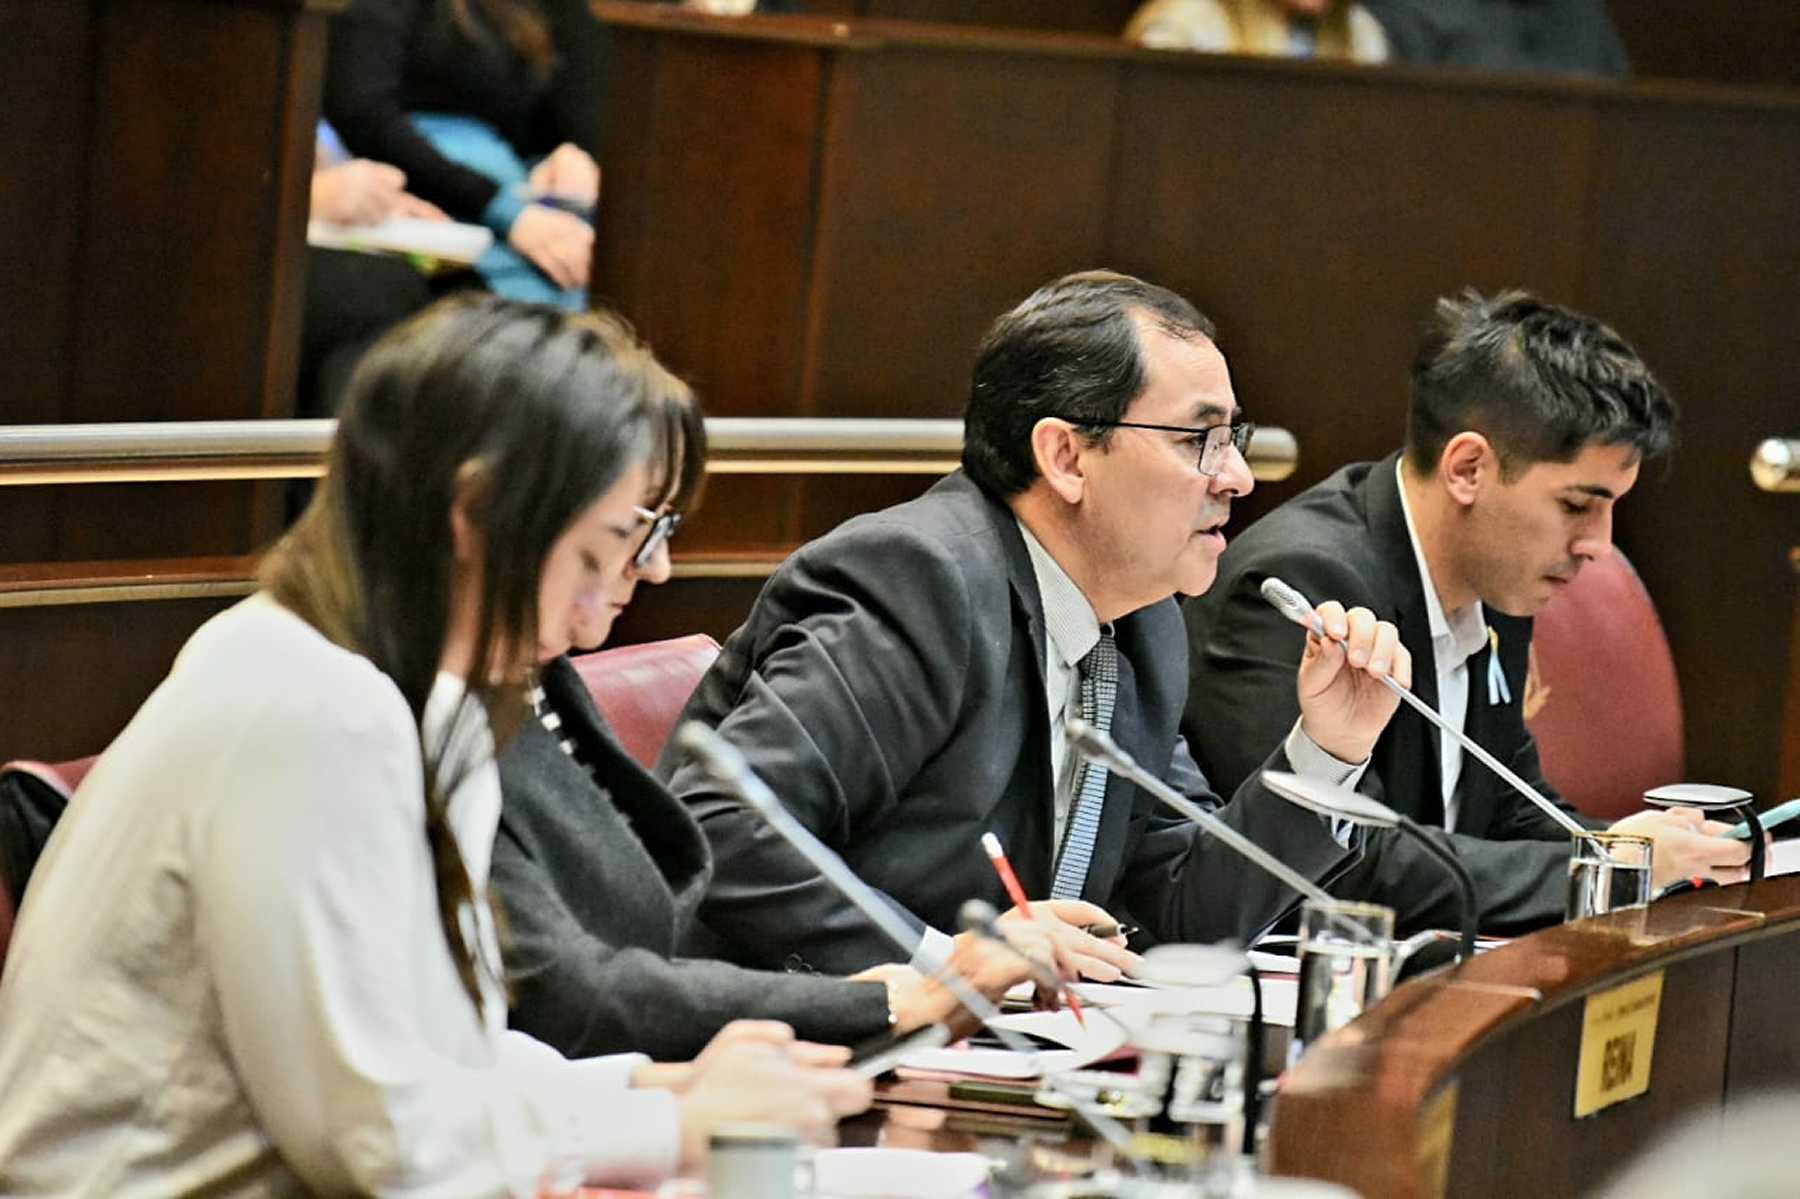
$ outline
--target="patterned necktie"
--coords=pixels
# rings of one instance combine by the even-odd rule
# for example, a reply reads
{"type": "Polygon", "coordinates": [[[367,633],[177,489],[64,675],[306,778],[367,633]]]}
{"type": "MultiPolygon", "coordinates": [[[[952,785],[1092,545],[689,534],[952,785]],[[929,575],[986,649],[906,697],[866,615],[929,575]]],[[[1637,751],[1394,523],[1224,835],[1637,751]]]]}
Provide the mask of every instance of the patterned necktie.
{"type": "MultiPolygon", "coordinates": [[[[1102,816],[1109,771],[1105,766],[1083,759],[1079,772],[1075,800],[1056,867],[1051,896],[1056,899],[1077,899],[1081,897],[1102,816]]],[[[1101,731],[1110,733],[1117,689],[1118,673],[1116,644],[1110,628],[1102,628],[1099,640],[1080,663],[1080,717],[1101,731]]]]}

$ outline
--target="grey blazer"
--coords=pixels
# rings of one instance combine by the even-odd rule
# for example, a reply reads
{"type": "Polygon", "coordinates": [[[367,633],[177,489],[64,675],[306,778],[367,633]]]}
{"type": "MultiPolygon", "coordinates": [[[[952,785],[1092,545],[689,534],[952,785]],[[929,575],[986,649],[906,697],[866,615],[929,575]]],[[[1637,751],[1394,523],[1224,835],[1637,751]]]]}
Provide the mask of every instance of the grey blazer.
{"type": "Polygon", "coordinates": [[[638,1050],[660,1059],[690,1058],[722,1025],[734,1018],[784,1019],[803,1037],[828,1043],[851,1043],[887,1029],[888,1009],[885,985],[740,968],[727,962],[685,959],[675,956],[712,871],[706,843],[688,812],[618,744],[597,712],[577,671],[560,658],[542,672],[546,694],[595,776],[572,761],[538,721],[529,718],[499,760],[504,805],[492,865],[511,933],[505,958],[514,993],[511,1023],[572,1057],[638,1050]]]}
{"type": "MultiPolygon", "coordinates": [[[[684,714],[721,729],[797,816],[917,926],[955,931],[957,909],[971,895],[1008,906],[978,838],[990,828],[1002,839],[1029,894],[1048,895],[1053,857],[1053,797],[1042,664],[1045,640],[1041,596],[1012,510],[957,472],[915,501],[854,519],[793,554],[768,582],[745,624],[730,638],[684,714]]],[[[713,849],[717,870],[699,917],[732,960],[768,966],[795,954],[824,971],[846,972],[903,956],[792,851],[695,769],[667,752],[657,769],[697,818],[713,849]]],[[[1128,912],[1157,940],[1245,939],[1276,919],[1296,898],[1119,776],[1112,777],[1084,895],[1128,912]]],[[[1217,804],[1177,732],[1187,690],[1181,616],[1171,599],[1115,621],[1121,671],[1112,731],[1121,746],[1191,796],[1217,804]]],[[[1323,878],[1350,860],[1320,822],[1251,784],[1223,809],[1227,819],[1307,875],[1323,878]]]]}

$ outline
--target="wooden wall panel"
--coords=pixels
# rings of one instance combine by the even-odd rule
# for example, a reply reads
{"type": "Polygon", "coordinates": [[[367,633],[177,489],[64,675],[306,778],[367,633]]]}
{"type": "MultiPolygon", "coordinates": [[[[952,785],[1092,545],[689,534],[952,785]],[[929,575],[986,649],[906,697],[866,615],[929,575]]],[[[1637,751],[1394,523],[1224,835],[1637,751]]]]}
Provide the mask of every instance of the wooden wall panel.
{"type": "Polygon", "coordinates": [[[1195,71],[1182,64],[1136,63],[1125,87],[1109,261],[1185,293],[1217,321],[1240,401],[1255,419],[1292,428],[1301,440],[1300,469],[1282,484],[1266,485],[1237,506],[1239,527],[1347,462],[1380,457],[1403,441],[1407,367],[1433,298],[1470,286],[1523,285],[1571,301],[1579,284],[1591,119],[1558,98],[1459,89],[1423,90],[1413,81],[1376,74],[1287,68],[1278,78],[1256,69],[1195,71]]]}
{"type": "Polygon", "coordinates": [[[813,371],[804,406],[808,414],[916,417],[959,415],[975,346],[992,319],[1050,277],[1093,265],[1103,243],[1118,67],[1112,62],[926,46],[893,46],[881,53],[841,53],[834,64],[825,142],[818,243],[811,283],[813,317],[806,352],[813,371]]]}
{"type": "Polygon", "coordinates": [[[792,415],[802,387],[806,276],[811,255],[821,60],[813,47],[698,39],[668,41],[621,29],[614,37],[618,74],[604,162],[606,201],[597,247],[595,295],[627,313],[669,364],[694,384],[713,415],[792,415]],[[679,255],[660,253],[666,246],[681,246],[679,255]]]}
{"type": "Polygon", "coordinates": [[[5,38],[0,40],[0,87],[7,118],[0,122],[0,160],[10,164],[0,185],[0,229],[13,231],[0,245],[0,304],[6,316],[0,324],[0,418],[10,424],[56,420],[66,388],[78,281],[70,270],[79,233],[85,158],[93,120],[86,81],[93,55],[87,0],[37,0],[8,7],[5,38]]]}
{"type": "Polygon", "coordinates": [[[1776,799],[1782,697],[1789,644],[1789,549],[1800,535],[1800,507],[1791,496],[1762,493],[1748,479],[1747,460],[1758,441],[1793,427],[1800,393],[1800,272],[1800,223],[1795,220],[1800,171],[1794,114],[1742,105],[1635,100],[1605,103],[1597,146],[1585,303],[1635,343],[1683,408],[1682,442],[1667,466],[1644,470],[1637,492],[1618,507],[1616,537],[1639,568],[1670,633],[1683,691],[1690,777],[1749,787],[1763,800],[1776,799]]]}
{"type": "Polygon", "coordinates": [[[1731,84],[1800,87],[1800,5],[1791,0],[1733,0],[1727,8],[1694,3],[1690,0],[1608,0],[1608,5],[1637,77],[1705,80],[1731,84]]]}
{"type": "MultiPolygon", "coordinates": [[[[933,416],[959,413],[975,342],[994,317],[1040,283],[1067,270],[1109,264],[1185,291],[1219,320],[1240,397],[1255,418],[1293,429],[1300,439],[1300,470],[1238,504],[1237,528],[1346,462],[1380,456],[1402,440],[1407,365],[1433,298],[1466,287],[1525,286],[1617,324],[1686,403],[1687,444],[1667,476],[1652,468],[1619,512],[1619,536],[1663,610],[1683,680],[1692,772],[1772,796],[1777,783],[1791,593],[1781,563],[1800,526],[1789,498],[1751,493],[1744,460],[1758,438],[1790,432],[1800,317],[1793,196],[1800,195],[1800,97],[1677,87],[1632,86],[1142,53],[1082,35],[829,21],[709,22],[615,7],[633,36],[670,46],[792,43],[822,55],[819,175],[798,410],[822,415],[933,416]]],[[[831,481],[802,483],[795,530],[914,491],[904,482],[831,481]]],[[[649,305],[670,305],[659,272],[684,270],[687,243],[646,226],[651,240],[636,247],[649,305]]],[[[705,112],[657,125],[660,144],[677,144],[705,112]]],[[[684,331],[656,329],[659,342],[720,336],[712,319],[684,331]]],[[[720,379],[715,410],[751,407],[720,379]]],[[[657,71],[657,94],[688,86],[680,71],[657,71]]],[[[719,319],[761,329],[759,311],[743,308],[719,319]]],[[[792,335],[781,308],[766,325],[770,341],[792,335]]]]}
{"type": "MultiPolygon", "coordinates": [[[[9,301],[0,328],[0,423],[244,418],[291,414],[302,291],[304,225],[326,17],[342,0],[41,0],[9,7],[1,66],[10,98],[3,143],[12,181],[0,206],[0,281],[9,301]]],[[[278,486],[139,490],[131,488],[38,489],[0,493],[0,562],[194,553],[242,553],[278,530],[278,486]]]]}
{"type": "Polygon", "coordinates": [[[857,14],[871,18],[1015,28],[1033,28],[1086,33],[1115,34],[1121,32],[1142,0],[855,0],[857,14]]]}
{"type": "MultiPolygon", "coordinates": [[[[88,0],[31,0],[7,6],[5,37],[0,37],[0,111],[0,161],[9,165],[0,176],[0,230],[12,231],[0,243],[0,423],[40,423],[58,420],[67,395],[80,282],[73,269],[80,234],[85,166],[93,119],[88,80],[94,53],[88,0]]],[[[54,553],[53,498],[46,493],[0,490],[0,561],[47,558],[54,553]]]]}
{"type": "Polygon", "coordinates": [[[0,659],[10,696],[0,728],[0,762],[21,756],[56,762],[101,752],[167,673],[177,651],[199,624],[234,601],[228,598],[0,609],[0,659]]]}
{"type": "MultiPolygon", "coordinates": [[[[261,394],[263,356],[269,351],[273,261],[284,251],[300,252],[278,239],[277,202],[285,127],[282,81],[288,67],[287,14],[236,5],[113,0],[101,7],[97,122],[80,257],[83,314],[76,349],[74,391],[61,417],[73,421],[231,418],[276,410],[261,394]]],[[[300,118],[316,123],[316,100],[300,118]]]]}

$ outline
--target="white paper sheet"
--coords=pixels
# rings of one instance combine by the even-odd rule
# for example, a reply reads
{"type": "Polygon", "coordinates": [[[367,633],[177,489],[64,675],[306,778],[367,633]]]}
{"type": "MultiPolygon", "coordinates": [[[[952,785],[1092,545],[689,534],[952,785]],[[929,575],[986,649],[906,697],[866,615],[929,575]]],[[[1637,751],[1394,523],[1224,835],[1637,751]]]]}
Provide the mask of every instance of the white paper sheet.
{"type": "Polygon", "coordinates": [[[421,255],[449,262],[473,264],[493,242],[493,234],[483,226],[412,218],[395,218],[374,225],[348,226],[313,219],[308,225],[308,244],[316,247],[358,250],[373,250],[421,255]]]}
{"type": "Polygon", "coordinates": [[[921,1150],[882,1148],[821,1149],[813,1158],[814,1195],[831,1199],[958,1199],[975,1191],[988,1180],[988,1161],[983,1155],[972,1153],[944,1153],[921,1150]]]}
{"type": "Polygon", "coordinates": [[[997,1078],[1022,1079],[1079,1068],[1112,1054],[1124,1045],[1128,1033],[1123,1025],[1097,1012],[1088,1012],[1085,1030],[1070,1011],[1030,1012],[1003,1016],[995,1022],[998,1027],[1039,1037],[1068,1047],[1064,1049],[1022,1053],[1006,1049],[957,1047],[919,1051],[902,1059],[900,1065],[915,1069],[974,1074],[997,1078]]]}

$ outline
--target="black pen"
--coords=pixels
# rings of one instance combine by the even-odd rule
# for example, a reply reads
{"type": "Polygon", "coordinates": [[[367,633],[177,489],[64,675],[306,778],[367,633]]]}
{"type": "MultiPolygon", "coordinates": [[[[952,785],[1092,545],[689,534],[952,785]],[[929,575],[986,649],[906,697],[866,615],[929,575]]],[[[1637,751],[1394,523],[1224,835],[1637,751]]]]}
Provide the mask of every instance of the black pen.
{"type": "Polygon", "coordinates": [[[1141,930],[1138,926],[1113,922],[1108,922],[1086,926],[1083,931],[1092,936],[1103,939],[1122,936],[1128,938],[1141,930]]]}

